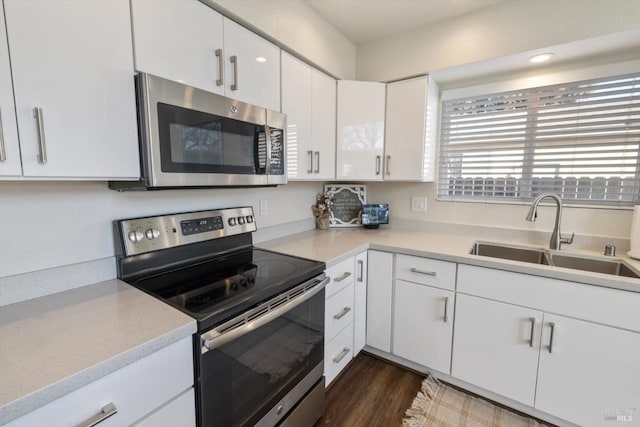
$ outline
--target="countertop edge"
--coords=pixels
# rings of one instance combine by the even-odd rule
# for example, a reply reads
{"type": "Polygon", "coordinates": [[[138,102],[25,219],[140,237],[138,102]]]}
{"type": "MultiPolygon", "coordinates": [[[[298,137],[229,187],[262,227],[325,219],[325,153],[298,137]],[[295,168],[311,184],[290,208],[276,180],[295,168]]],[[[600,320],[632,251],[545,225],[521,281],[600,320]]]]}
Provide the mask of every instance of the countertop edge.
{"type": "Polygon", "coordinates": [[[4,405],[0,409],[0,425],[6,424],[48,404],[99,379],[116,371],[153,353],[195,333],[197,329],[196,321],[194,320],[175,329],[146,342],[140,344],[126,351],[52,384],[4,405]]]}

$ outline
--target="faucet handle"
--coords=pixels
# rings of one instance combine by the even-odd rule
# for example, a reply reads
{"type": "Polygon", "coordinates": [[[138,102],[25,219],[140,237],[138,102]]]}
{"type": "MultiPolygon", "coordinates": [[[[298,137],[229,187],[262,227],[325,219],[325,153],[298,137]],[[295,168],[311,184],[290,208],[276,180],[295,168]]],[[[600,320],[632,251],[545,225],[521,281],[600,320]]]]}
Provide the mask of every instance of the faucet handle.
{"type": "Polygon", "coordinates": [[[566,238],[561,237],[560,239],[560,243],[565,244],[572,244],[574,239],[575,233],[572,233],[571,237],[569,238],[564,237],[566,238]]]}

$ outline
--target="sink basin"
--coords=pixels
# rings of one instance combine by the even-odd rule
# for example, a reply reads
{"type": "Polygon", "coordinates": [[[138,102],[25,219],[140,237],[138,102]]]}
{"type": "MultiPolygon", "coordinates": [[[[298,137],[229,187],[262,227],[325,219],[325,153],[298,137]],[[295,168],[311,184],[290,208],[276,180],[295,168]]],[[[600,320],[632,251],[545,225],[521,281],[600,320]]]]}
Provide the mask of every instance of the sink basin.
{"type": "Polygon", "coordinates": [[[537,264],[549,265],[548,255],[546,251],[532,248],[525,248],[491,243],[475,242],[470,253],[476,255],[491,257],[537,264]]]}
{"type": "Polygon", "coordinates": [[[551,265],[567,268],[600,273],[622,276],[627,277],[639,278],[640,275],[638,274],[623,262],[618,260],[606,260],[590,258],[585,258],[567,255],[555,254],[550,255],[551,261],[551,265]]]}
{"type": "Polygon", "coordinates": [[[470,252],[474,255],[484,256],[536,264],[553,266],[572,269],[633,278],[640,278],[640,273],[619,259],[606,259],[594,257],[579,256],[541,249],[519,247],[496,243],[480,242],[475,242],[470,252]]]}

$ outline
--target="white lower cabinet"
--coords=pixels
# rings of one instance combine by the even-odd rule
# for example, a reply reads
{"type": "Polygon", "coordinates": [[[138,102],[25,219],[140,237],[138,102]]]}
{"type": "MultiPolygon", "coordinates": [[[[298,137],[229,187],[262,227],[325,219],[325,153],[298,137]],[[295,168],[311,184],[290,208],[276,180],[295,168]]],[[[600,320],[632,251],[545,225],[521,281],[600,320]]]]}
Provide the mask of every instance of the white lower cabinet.
{"type": "Polygon", "coordinates": [[[393,263],[394,255],[393,253],[370,250],[368,252],[367,295],[367,303],[366,316],[367,320],[366,335],[366,344],[371,347],[390,353],[391,351],[391,329],[393,282],[393,263]]]}
{"type": "Polygon", "coordinates": [[[456,304],[455,332],[453,348],[451,375],[462,380],[530,406],[534,403],[542,314],[538,311],[466,295],[458,294],[456,304]]]}
{"type": "Polygon", "coordinates": [[[355,310],[354,319],[354,356],[358,354],[364,347],[366,342],[367,298],[367,265],[368,259],[366,251],[355,256],[355,272],[354,295],[354,306],[355,310]]]}
{"type": "Polygon", "coordinates": [[[134,424],[133,427],[195,427],[195,397],[193,387],[189,389],[162,407],[150,414],[140,421],[134,424]]]}
{"type": "Polygon", "coordinates": [[[351,361],[353,354],[353,328],[348,327],[343,330],[329,342],[325,344],[325,364],[324,366],[326,383],[327,388],[337,376],[346,366],[351,361]]]}
{"type": "Polygon", "coordinates": [[[450,372],[452,334],[453,334],[453,310],[455,298],[455,292],[400,280],[395,281],[395,305],[393,326],[393,353],[404,358],[447,374],[450,372]]]}
{"type": "Polygon", "coordinates": [[[618,424],[629,426],[640,426],[640,334],[556,315],[545,314],[538,371],[535,408],[582,426],[618,424]],[[553,324],[553,341],[551,341],[551,328],[553,324]]]}
{"type": "Polygon", "coordinates": [[[105,406],[110,405],[118,412],[99,423],[100,427],[111,427],[131,425],[139,421],[142,426],[154,425],[191,426],[195,425],[195,407],[192,394],[193,374],[192,338],[188,337],[132,363],[60,398],[9,423],[5,427],[62,426],[83,425],[100,413],[105,406]],[[158,423],[145,423],[145,417],[152,417],[163,420],[158,423]],[[170,424],[163,421],[173,420],[170,424]]]}

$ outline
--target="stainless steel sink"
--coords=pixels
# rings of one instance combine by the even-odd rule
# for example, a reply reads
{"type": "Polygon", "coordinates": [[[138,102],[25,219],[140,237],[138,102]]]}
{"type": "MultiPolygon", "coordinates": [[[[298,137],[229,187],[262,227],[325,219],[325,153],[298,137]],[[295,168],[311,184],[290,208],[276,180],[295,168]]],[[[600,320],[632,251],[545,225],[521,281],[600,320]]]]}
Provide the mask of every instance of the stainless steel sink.
{"type": "Polygon", "coordinates": [[[551,251],[544,249],[528,248],[497,243],[479,242],[475,242],[470,252],[474,255],[484,256],[536,264],[553,266],[572,269],[633,278],[640,278],[640,272],[626,264],[623,260],[617,259],[606,259],[599,257],[582,256],[551,251]]]}
{"type": "Polygon", "coordinates": [[[544,250],[538,249],[504,245],[495,243],[477,242],[473,244],[470,254],[477,255],[524,262],[549,265],[548,253],[544,250]]]}

